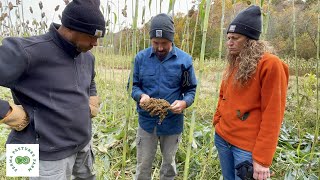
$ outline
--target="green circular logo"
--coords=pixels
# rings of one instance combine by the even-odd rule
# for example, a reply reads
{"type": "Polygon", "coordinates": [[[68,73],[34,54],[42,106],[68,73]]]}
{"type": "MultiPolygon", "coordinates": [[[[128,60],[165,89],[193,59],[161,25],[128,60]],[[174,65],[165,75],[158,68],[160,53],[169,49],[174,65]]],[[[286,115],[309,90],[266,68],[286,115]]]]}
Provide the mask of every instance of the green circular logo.
{"type": "Polygon", "coordinates": [[[21,157],[23,156],[17,156],[15,159],[16,164],[20,165],[21,164],[29,164],[30,162],[30,158],[27,156],[21,157]]]}

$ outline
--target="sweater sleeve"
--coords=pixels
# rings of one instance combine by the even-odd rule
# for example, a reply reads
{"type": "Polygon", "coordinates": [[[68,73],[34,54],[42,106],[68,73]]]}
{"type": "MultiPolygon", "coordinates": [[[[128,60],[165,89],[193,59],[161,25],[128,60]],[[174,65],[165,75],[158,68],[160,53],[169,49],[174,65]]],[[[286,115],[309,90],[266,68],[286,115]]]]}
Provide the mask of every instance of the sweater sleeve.
{"type": "Polygon", "coordinates": [[[253,159],[258,163],[264,166],[268,167],[272,164],[272,160],[275,153],[279,135],[284,113],[285,107],[286,95],[288,84],[288,67],[278,59],[275,56],[274,58],[264,62],[261,67],[260,75],[261,83],[261,106],[262,118],[260,126],[260,130],[258,134],[254,148],[252,152],[253,159]]]}
{"type": "MultiPolygon", "coordinates": [[[[25,70],[26,70],[28,65],[27,61],[28,59],[24,49],[22,47],[16,38],[7,38],[2,41],[2,45],[0,47],[0,86],[7,87],[11,88],[21,76],[25,70]]],[[[4,118],[4,117],[9,110],[9,106],[7,101],[1,100],[0,101],[0,119],[4,118]]]]}

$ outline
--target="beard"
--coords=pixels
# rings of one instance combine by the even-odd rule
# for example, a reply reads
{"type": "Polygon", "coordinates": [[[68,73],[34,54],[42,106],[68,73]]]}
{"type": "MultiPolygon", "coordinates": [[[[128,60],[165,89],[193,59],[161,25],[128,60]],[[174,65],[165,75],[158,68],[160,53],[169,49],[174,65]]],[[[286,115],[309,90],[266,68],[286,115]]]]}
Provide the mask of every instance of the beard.
{"type": "Polygon", "coordinates": [[[86,52],[92,49],[91,47],[86,48],[82,48],[78,47],[77,50],[79,52],[86,52]]]}
{"type": "Polygon", "coordinates": [[[161,60],[165,59],[166,55],[167,57],[168,52],[162,51],[163,52],[156,51],[156,56],[161,60]]]}

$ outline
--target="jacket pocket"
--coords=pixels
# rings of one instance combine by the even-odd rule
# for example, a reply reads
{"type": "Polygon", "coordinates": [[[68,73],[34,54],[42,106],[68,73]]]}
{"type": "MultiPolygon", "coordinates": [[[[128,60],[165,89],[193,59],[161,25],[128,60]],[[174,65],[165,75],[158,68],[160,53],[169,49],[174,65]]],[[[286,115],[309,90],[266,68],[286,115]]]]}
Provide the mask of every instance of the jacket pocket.
{"type": "Polygon", "coordinates": [[[152,88],[155,84],[157,80],[156,77],[156,72],[154,71],[148,70],[150,71],[145,71],[142,75],[142,87],[147,88],[152,88]]]}
{"type": "Polygon", "coordinates": [[[180,69],[174,70],[168,70],[168,69],[163,72],[162,71],[161,77],[162,85],[163,83],[165,87],[170,88],[180,88],[181,86],[181,79],[180,74],[181,74],[179,70],[180,69]]]}

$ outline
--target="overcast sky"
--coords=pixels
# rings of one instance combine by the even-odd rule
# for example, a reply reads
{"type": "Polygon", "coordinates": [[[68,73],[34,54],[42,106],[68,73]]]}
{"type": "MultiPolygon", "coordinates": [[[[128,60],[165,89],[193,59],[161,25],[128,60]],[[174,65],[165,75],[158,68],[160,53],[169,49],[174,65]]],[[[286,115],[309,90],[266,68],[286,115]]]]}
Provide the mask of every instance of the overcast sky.
{"type": "MultiPolygon", "coordinates": [[[[128,26],[132,24],[132,2],[137,0],[101,0],[101,5],[105,10],[108,2],[111,7],[111,11],[117,14],[118,21],[117,24],[120,23],[122,27],[124,26],[128,26]],[[125,7],[125,1],[127,1],[127,19],[121,14],[121,10],[125,7]],[[118,13],[118,5],[120,9],[118,13]]],[[[65,4],[63,0],[41,0],[43,5],[43,11],[46,15],[46,19],[49,25],[53,21],[57,23],[60,23],[58,16],[62,12],[65,7],[65,4]],[[54,9],[59,4],[59,10],[55,13],[54,9]]],[[[39,6],[40,0],[22,0],[25,20],[28,19],[32,22],[34,18],[39,21],[41,17],[41,12],[39,6]],[[29,9],[31,6],[33,10],[33,14],[32,15],[29,9]]],[[[142,18],[142,11],[144,6],[146,7],[145,18],[145,23],[153,16],[160,13],[160,0],[152,0],[151,13],[148,6],[150,0],[139,0],[139,9],[138,26],[141,26],[142,18]]],[[[180,12],[187,13],[188,9],[192,8],[192,0],[176,0],[174,13],[180,12]]],[[[171,0],[162,0],[161,12],[168,13],[169,1],[171,0]]],[[[5,7],[7,2],[11,2],[15,5],[17,0],[0,0],[5,7]]],[[[114,17],[113,13],[110,13],[111,18],[113,22],[114,17]]],[[[14,11],[11,11],[11,16],[14,16],[14,11]]],[[[115,28],[115,31],[117,31],[118,25],[115,28]]]]}

